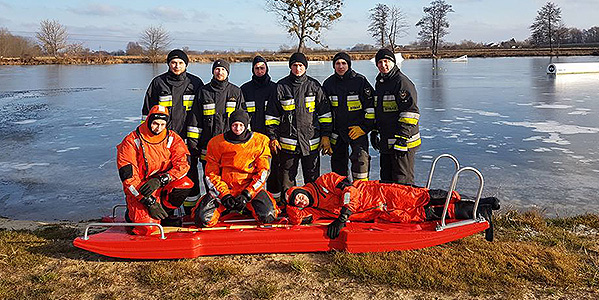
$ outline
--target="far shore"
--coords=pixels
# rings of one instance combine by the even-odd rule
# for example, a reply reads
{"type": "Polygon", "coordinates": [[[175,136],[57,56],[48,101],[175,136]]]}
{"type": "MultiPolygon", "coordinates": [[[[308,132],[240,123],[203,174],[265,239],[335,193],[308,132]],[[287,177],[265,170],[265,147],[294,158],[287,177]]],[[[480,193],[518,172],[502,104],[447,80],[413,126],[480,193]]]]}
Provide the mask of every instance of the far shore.
{"type": "MultiPolygon", "coordinates": [[[[556,48],[552,51],[548,48],[510,48],[458,49],[453,50],[445,49],[439,51],[438,59],[455,58],[465,55],[472,57],[510,57],[553,56],[599,56],[599,47],[556,48]]],[[[146,56],[115,56],[95,54],[91,55],[47,57],[49,56],[33,57],[0,57],[0,65],[34,65],[63,64],[67,65],[116,64],[153,63],[152,59],[146,56]]],[[[190,62],[208,63],[220,58],[233,62],[251,62],[255,55],[262,55],[268,61],[286,61],[291,53],[279,52],[246,52],[242,53],[190,54],[190,62]]],[[[399,50],[405,59],[421,59],[432,58],[431,50],[399,50]]],[[[330,61],[337,51],[307,52],[308,59],[314,61],[330,61]]],[[[363,52],[348,52],[353,60],[368,60],[374,57],[376,51],[365,51],[363,52]]],[[[162,63],[164,59],[160,58],[154,59],[154,63],[162,63]]]]}

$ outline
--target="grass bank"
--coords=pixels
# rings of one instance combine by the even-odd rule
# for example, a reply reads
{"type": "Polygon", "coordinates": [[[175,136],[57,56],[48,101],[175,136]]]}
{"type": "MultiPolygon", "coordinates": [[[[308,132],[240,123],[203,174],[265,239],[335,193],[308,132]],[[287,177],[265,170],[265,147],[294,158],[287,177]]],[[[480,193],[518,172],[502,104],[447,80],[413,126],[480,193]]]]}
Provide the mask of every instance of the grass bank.
{"type": "Polygon", "coordinates": [[[479,235],[428,249],[401,252],[354,254],[342,252],[298,254],[237,255],[178,260],[150,261],[118,260],[97,255],[74,248],[71,243],[73,238],[80,234],[80,229],[63,225],[46,225],[34,230],[0,230],[0,299],[369,299],[429,299],[433,298],[522,299],[599,299],[599,215],[586,215],[564,218],[544,218],[539,212],[508,212],[498,217],[496,223],[496,242],[488,243],[479,235]]]}
{"type": "MultiPolygon", "coordinates": [[[[463,55],[467,55],[471,57],[512,57],[535,56],[599,56],[599,47],[572,47],[551,50],[548,48],[526,48],[514,49],[492,48],[468,49],[445,49],[439,50],[438,58],[455,58],[463,55]]],[[[121,56],[99,55],[85,55],[80,56],[40,57],[0,57],[0,65],[33,65],[56,64],[119,64],[142,63],[153,63],[147,56],[121,56]]],[[[276,52],[262,53],[254,52],[256,53],[247,52],[249,53],[233,53],[190,55],[190,61],[208,63],[220,58],[224,59],[231,62],[251,62],[254,56],[259,54],[265,57],[269,61],[287,61],[291,53],[280,53],[276,52]]],[[[401,50],[403,57],[407,59],[432,58],[430,50],[401,50]]],[[[308,59],[318,61],[330,61],[337,51],[321,51],[307,53],[308,59]]],[[[366,51],[364,52],[349,52],[353,60],[368,60],[374,57],[376,51],[366,51]]],[[[157,62],[162,63],[162,57],[157,62]]]]}

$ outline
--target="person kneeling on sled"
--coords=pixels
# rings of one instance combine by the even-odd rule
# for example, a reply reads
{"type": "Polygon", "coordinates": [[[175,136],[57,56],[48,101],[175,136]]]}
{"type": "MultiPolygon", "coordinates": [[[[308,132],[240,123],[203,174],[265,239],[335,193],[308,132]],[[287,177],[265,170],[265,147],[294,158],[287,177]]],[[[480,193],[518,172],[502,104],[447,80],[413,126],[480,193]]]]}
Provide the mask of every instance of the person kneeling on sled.
{"type": "MultiPolygon", "coordinates": [[[[333,173],[328,173],[321,176],[314,182],[301,187],[293,187],[286,192],[287,206],[287,213],[291,224],[309,223],[320,218],[337,218],[327,226],[327,235],[332,239],[337,238],[348,220],[357,221],[382,221],[403,223],[428,221],[441,219],[448,191],[438,190],[431,190],[426,188],[390,183],[381,183],[377,181],[355,181],[351,183],[346,177],[333,173]]],[[[473,215],[474,201],[461,201],[461,196],[455,191],[453,191],[448,210],[447,217],[457,219],[471,219],[473,215]]],[[[485,239],[493,241],[492,211],[500,208],[499,200],[493,196],[479,200],[478,214],[488,221],[490,226],[485,233],[485,239]]]]}
{"type": "Polygon", "coordinates": [[[223,213],[234,211],[243,212],[245,208],[250,211],[253,217],[260,223],[270,223],[274,221],[280,212],[273,197],[264,189],[269,170],[269,162],[271,158],[269,147],[269,139],[265,135],[251,131],[248,126],[250,120],[248,114],[243,110],[239,109],[232,112],[229,118],[231,126],[227,132],[216,136],[210,140],[207,147],[206,162],[206,180],[208,184],[208,192],[197,204],[191,213],[197,226],[210,227],[215,225],[223,213]]]}
{"type": "MultiPolygon", "coordinates": [[[[169,117],[168,108],[156,104],[150,110],[145,122],[138,126],[134,131],[127,135],[117,147],[117,165],[126,197],[127,207],[125,218],[127,222],[136,223],[159,223],[165,226],[181,226],[181,220],[174,215],[174,210],[182,205],[190,190],[193,186],[193,182],[185,176],[189,169],[189,152],[182,138],[173,131],[166,128],[169,117]]],[[[135,226],[131,232],[140,235],[149,235],[159,229],[154,226],[135,226]]]]}

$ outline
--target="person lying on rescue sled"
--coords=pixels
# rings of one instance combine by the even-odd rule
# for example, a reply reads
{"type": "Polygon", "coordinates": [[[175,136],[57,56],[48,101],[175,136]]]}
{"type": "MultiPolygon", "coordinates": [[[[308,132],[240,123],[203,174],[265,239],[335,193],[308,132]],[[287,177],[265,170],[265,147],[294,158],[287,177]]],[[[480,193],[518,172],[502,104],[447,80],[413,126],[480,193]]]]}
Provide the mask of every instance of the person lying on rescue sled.
{"type": "Polygon", "coordinates": [[[261,223],[270,223],[274,221],[280,212],[273,197],[265,189],[265,185],[268,175],[271,156],[269,148],[269,138],[262,134],[251,131],[248,127],[250,120],[248,113],[241,109],[232,112],[229,119],[231,125],[228,131],[213,138],[208,142],[205,169],[208,188],[208,192],[197,204],[191,213],[196,225],[204,227],[212,227],[217,223],[221,215],[233,211],[243,212],[245,208],[249,210],[254,218],[261,223]]]}
{"type": "MultiPolygon", "coordinates": [[[[328,173],[319,177],[314,183],[310,183],[301,187],[293,187],[287,191],[287,212],[290,223],[295,224],[310,223],[317,219],[324,218],[337,218],[327,226],[327,235],[332,239],[337,238],[348,220],[355,221],[382,221],[402,223],[419,222],[441,219],[447,195],[447,191],[390,183],[381,183],[377,181],[354,181],[353,184],[344,176],[333,173],[328,173]]],[[[461,196],[453,190],[448,211],[447,218],[464,219],[471,219],[474,206],[474,201],[461,201],[461,196]]],[[[493,238],[492,211],[500,208],[499,200],[494,197],[480,199],[477,213],[489,221],[490,226],[485,233],[485,238],[491,242],[493,238]]]]}
{"type": "MultiPolygon", "coordinates": [[[[188,161],[190,153],[182,139],[177,133],[166,128],[169,118],[168,108],[156,104],[150,110],[145,122],[138,126],[134,131],[127,135],[117,147],[117,165],[126,197],[127,209],[125,216],[126,221],[132,223],[159,223],[165,226],[181,226],[181,220],[174,215],[174,210],[182,205],[194,184],[186,175],[190,167],[188,161]]],[[[137,226],[132,229],[132,233],[140,235],[148,235],[159,229],[154,226],[137,226]]]]}

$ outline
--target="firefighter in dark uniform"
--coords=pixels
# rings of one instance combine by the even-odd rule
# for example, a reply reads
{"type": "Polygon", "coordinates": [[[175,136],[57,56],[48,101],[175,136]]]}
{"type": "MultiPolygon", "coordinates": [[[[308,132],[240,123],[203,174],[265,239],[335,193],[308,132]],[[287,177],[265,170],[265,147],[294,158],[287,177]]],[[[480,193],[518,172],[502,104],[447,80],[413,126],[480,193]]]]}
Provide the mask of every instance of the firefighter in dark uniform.
{"type": "Polygon", "coordinates": [[[333,59],[333,65],[335,73],[325,80],[323,84],[323,89],[330,102],[333,115],[333,131],[330,139],[332,147],[331,167],[333,172],[348,177],[348,155],[351,162],[352,180],[369,180],[370,156],[368,152],[368,138],[367,133],[373,129],[375,120],[374,107],[374,90],[365,77],[351,69],[351,58],[346,52],[338,52],[333,59]],[[348,152],[348,147],[351,147],[351,156],[348,152]]]}
{"type": "Polygon", "coordinates": [[[376,77],[375,92],[375,116],[377,131],[371,132],[371,143],[374,148],[380,151],[380,178],[382,182],[389,182],[414,185],[414,161],[415,153],[421,143],[419,128],[419,120],[420,116],[417,104],[417,93],[414,84],[407,76],[403,74],[395,63],[395,55],[390,50],[383,48],[378,51],[375,57],[377,66],[380,72],[376,77]]]}
{"type": "MultiPolygon", "coordinates": [[[[269,97],[276,91],[276,83],[272,81],[268,71],[268,66],[266,60],[261,56],[257,56],[253,58],[252,69],[252,79],[241,86],[242,91],[247,109],[251,119],[250,123],[250,127],[253,132],[257,132],[266,135],[265,114],[269,97]]],[[[272,158],[270,172],[267,182],[267,189],[277,201],[281,196],[281,186],[278,169],[279,170],[278,155],[273,155],[272,158]]]]}
{"type": "MultiPolygon", "coordinates": [[[[182,137],[186,137],[186,120],[189,113],[203,84],[202,80],[193,74],[187,73],[186,69],[189,61],[188,57],[184,51],[177,49],[170,52],[167,56],[168,71],[154,78],[151,82],[146,93],[142,109],[142,120],[145,120],[151,108],[156,105],[166,106],[169,111],[170,119],[167,126],[171,130],[175,132],[182,137]]],[[[194,184],[189,194],[189,199],[196,199],[200,193],[198,167],[198,156],[190,156],[190,167],[187,175],[194,184]]]]}
{"type": "MultiPolygon", "coordinates": [[[[198,155],[205,170],[205,159],[207,146],[210,139],[226,131],[229,127],[229,117],[231,113],[237,109],[245,109],[244,99],[240,88],[228,81],[228,76],[230,72],[230,67],[229,63],[222,59],[218,59],[213,63],[212,70],[213,76],[210,82],[206,84],[200,89],[198,101],[195,101],[188,119],[187,134],[187,144],[192,155],[198,155]]],[[[185,204],[186,212],[195,206],[195,201],[186,201],[185,204]]]]}
{"type": "Polygon", "coordinates": [[[301,161],[304,183],[313,182],[320,174],[320,163],[319,148],[325,154],[331,154],[331,150],[329,137],[332,129],[332,116],[329,103],[325,96],[320,84],[314,79],[306,75],[307,60],[303,53],[294,53],[289,60],[291,73],[277,82],[276,91],[273,98],[269,100],[266,115],[266,121],[267,133],[270,139],[271,152],[280,154],[280,168],[282,180],[282,191],[296,185],[296,178],[299,162],[301,161]]]}

